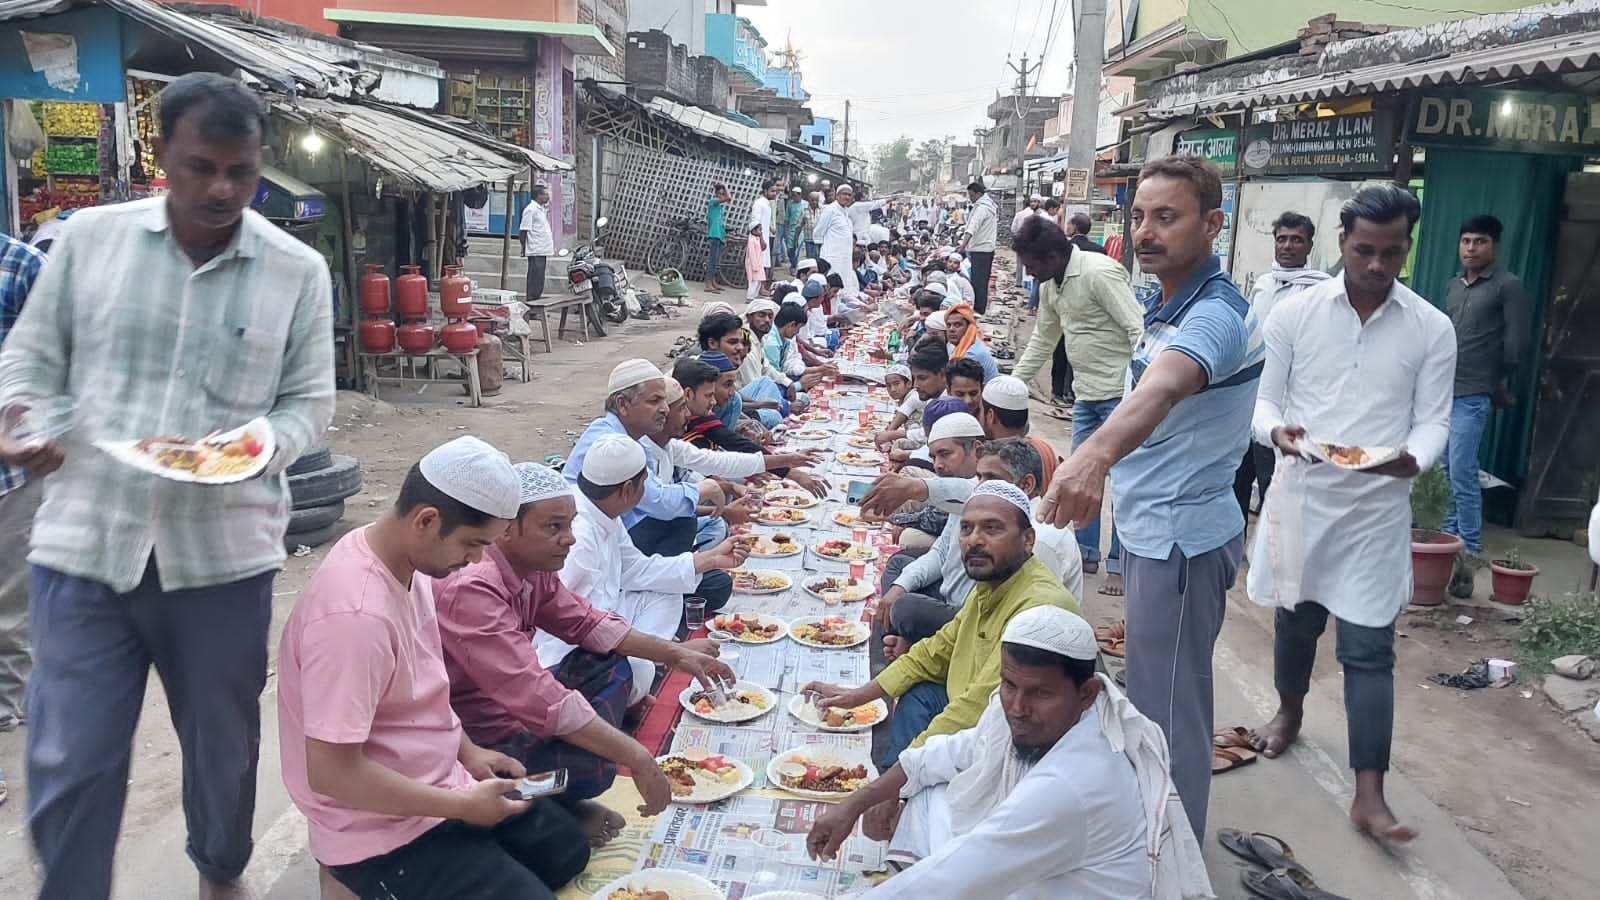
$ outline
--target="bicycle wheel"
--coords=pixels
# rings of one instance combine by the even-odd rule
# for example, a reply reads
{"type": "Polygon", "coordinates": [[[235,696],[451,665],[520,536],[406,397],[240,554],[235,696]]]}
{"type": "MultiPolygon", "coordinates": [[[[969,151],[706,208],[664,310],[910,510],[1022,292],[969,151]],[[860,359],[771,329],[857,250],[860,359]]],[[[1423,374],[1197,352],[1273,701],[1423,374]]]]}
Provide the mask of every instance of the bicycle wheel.
{"type": "Polygon", "coordinates": [[[669,265],[668,260],[669,245],[673,240],[673,236],[668,235],[656,242],[647,252],[645,263],[648,274],[657,275],[669,265]]]}
{"type": "Polygon", "coordinates": [[[737,288],[745,288],[748,284],[748,280],[745,270],[743,253],[733,254],[725,251],[718,268],[718,283],[737,288]]]}

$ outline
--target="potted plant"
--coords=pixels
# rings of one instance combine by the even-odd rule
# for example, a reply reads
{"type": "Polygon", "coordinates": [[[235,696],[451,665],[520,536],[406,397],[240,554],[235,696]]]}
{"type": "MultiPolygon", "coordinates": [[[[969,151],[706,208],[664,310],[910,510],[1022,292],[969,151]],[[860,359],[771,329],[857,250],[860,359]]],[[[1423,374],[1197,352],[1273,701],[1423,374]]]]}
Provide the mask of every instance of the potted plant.
{"type": "Polygon", "coordinates": [[[1417,476],[1413,481],[1410,493],[1413,520],[1412,537],[1413,592],[1412,604],[1423,606],[1442,605],[1459,554],[1465,546],[1462,538],[1441,531],[1452,501],[1451,489],[1443,467],[1435,466],[1417,476]]]}
{"type": "Polygon", "coordinates": [[[1518,548],[1513,547],[1504,558],[1491,560],[1489,564],[1492,574],[1492,600],[1511,605],[1522,605],[1528,596],[1533,580],[1540,570],[1535,566],[1522,560],[1518,548]]]}

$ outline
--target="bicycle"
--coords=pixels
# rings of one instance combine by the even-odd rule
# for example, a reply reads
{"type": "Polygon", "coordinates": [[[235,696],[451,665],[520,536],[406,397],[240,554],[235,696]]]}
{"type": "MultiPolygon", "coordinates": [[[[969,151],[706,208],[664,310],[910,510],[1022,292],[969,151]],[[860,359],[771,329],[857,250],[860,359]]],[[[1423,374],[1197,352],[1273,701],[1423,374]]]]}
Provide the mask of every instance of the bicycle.
{"type": "MultiPolygon", "coordinates": [[[[705,253],[696,254],[705,223],[683,217],[670,223],[668,232],[646,253],[646,267],[652,275],[669,268],[675,269],[687,277],[692,256],[704,257],[705,253]]],[[[704,264],[699,269],[704,271],[704,264]]]]}

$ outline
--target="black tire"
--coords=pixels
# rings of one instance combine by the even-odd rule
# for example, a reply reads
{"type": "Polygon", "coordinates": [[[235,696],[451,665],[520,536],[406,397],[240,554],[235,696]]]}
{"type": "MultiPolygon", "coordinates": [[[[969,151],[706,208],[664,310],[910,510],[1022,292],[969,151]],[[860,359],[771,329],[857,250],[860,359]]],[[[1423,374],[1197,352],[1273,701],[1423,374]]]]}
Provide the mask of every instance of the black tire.
{"type": "Polygon", "coordinates": [[[292,509],[299,510],[330,505],[354,495],[360,491],[362,484],[362,477],[358,462],[354,457],[333,455],[329,467],[317,471],[291,477],[289,483],[292,500],[292,509]]]}
{"type": "Polygon", "coordinates": [[[588,318],[591,328],[597,337],[606,337],[607,333],[599,309],[601,304],[597,301],[592,300],[584,305],[584,313],[588,318]]]}
{"type": "Polygon", "coordinates": [[[744,267],[742,254],[736,262],[728,259],[726,253],[719,267],[718,276],[718,283],[733,288],[744,288],[748,286],[748,279],[744,267]]]}
{"type": "Polygon", "coordinates": [[[345,504],[342,500],[328,505],[292,510],[287,529],[290,534],[319,530],[334,524],[342,518],[345,512],[345,504]]]}
{"type": "Polygon", "coordinates": [[[308,450],[293,462],[287,470],[287,474],[291,477],[327,468],[331,462],[331,451],[325,444],[319,443],[308,450]]]}
{"type": "Polygon", "coordinates": [[[611,299],[600,304],[604,317],[613,323],[622,324],[626,322],[629,316],[626,302],[620,296],[612,295],[611,299]]]}
{"type": "Polygon", "coordinates": [[[334,538],[337,527],[336,525],[330,525],[323,528],[299,533],[290,533],[285,535],[284,542],[286,551],[292,555],[301,545],[312,548],[325,544],[334,538]]]}

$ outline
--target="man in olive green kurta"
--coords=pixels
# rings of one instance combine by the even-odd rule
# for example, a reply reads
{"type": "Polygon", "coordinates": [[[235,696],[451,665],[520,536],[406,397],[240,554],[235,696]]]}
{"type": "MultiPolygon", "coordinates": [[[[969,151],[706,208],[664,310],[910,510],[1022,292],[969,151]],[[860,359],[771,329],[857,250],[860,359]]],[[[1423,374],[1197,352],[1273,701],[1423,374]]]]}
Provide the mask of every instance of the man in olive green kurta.
{"type": "Polygon", "coordinates": [[[1034,534],[1027,496],[1009,482],[989,481],[979,485],[962,510],[960,542],[963,563],[976,584],[956,616],[933,636],[919,642],[867,684],[850,690],[819,682],[806,686],[822,695],[824,705],[851,708],[879,699],[898,698],[891,726],[890,747],[882,765],[887,769],[908,746],[920,746],[930,735],[954,733],[975,725],[1000,681],[1000,638],[1007,622],[1020,611],[1040,605],[1055,605],[1081,615],[1077,602],[1046,566],[1033,557],[1034,534]]]}

